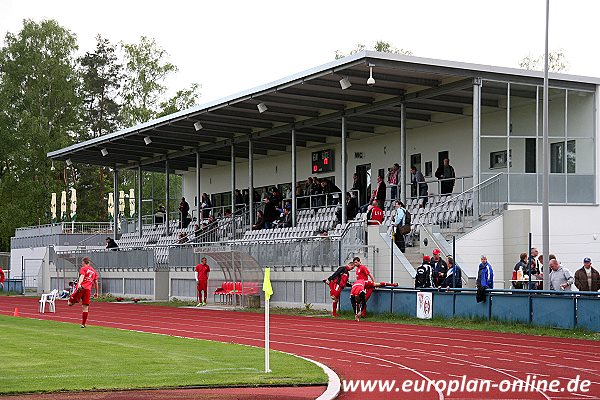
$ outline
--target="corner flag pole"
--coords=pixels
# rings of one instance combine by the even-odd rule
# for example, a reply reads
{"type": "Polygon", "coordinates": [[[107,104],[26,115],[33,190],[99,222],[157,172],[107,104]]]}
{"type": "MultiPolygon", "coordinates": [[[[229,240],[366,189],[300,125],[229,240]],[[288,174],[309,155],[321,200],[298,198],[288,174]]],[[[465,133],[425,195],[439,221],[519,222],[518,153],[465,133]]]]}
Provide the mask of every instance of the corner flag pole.
{"type": "Polygon", "coordinates": [[[272,287],[270,279],[270,268],[266,267],[265,269],[263,285],[263,290],[265,294],[265,373],[270,373],[271,371],[270,366],[269,351],[270,343],[269,345],[270,337],[270,327],[269,302],[270,298],[273,293],[272,287]]]}

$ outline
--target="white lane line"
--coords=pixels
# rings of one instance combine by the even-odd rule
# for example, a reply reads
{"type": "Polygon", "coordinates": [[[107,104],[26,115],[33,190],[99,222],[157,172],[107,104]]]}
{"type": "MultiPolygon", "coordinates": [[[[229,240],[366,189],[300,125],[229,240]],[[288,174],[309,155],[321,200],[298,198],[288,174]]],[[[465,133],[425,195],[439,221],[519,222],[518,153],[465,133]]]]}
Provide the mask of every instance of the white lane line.
{"type": "Polygon", "coordinates": [[[515,360],[503,358],[497,358],[497,360],[502,361],[512,362],[515,360]]]}

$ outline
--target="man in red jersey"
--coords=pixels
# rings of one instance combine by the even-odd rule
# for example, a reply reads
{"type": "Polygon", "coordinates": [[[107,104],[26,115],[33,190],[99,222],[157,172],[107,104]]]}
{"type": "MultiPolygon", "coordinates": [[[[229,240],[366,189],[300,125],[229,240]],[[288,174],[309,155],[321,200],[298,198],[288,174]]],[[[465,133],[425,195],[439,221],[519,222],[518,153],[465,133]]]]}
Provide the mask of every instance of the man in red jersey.
{"type": "Polygon", "coordinates": [[[366,318],[366,304],[372,292],[375,287],[390,286],[398,286],[398,283],[380,282],[367,281],[359,279],[352,285],[350,298],[351,302],[355,315],[355,320],[359,321],[361,316],[366,318]]]}
{"type": "Polygon", "coordinates": [[[1,266],[0,267],[0,286],[2,289],[4,288],[5,274],[1,266]]]}
{"type": "Polygon", "coordinates": [[[68,305],[70,306],[81,301],[82,303],[82,319],[81,328],[85,328],[88,316],[92,285],[95,290],[94,298],[98,298],[98,275],[94,268],[90,264],[91,260],[87,257],[84,257],[82,261],[82,266],[79,272],[79,278],[75,290],[69,298],[68,305]]]}
{"type": "Polygon", "coordinates": [[[330,286],[330,295],[333,302],[332,314],[335,318],[337,315],[337,310],[340,296],[343,289],[346,285],[349,279],[350,271],[355,268],[355,264],[356,263],[352,262],[345,266],[340,267],[324,282],[330,286]]]}
{"type": "Polygon", "coordinates": [[[197,296],[198,302],[197,306],[206,306],[208,280],[210,269],[206,257],[202,257],[201,263],[196,265],[195,270],[195,276],[197,284],[197,296]],[[201,296],[203,291],[203,297],[201,296]]]}
{"type": "Polygon", "coordinates": [[[354,257],[353,262],[356,268],[356,279],[358,280],[362,280],[366,281],[369,280],[373,281],[375,280],[373,276],[369,270],[366,266],[361,264],[361,261],[359,257],[354,257]]]}
{"type": "Polygon", "coordinates": [[[384,215],[384,214],[383,210],[379,207],[378,203],[375,199],[372,204],[368,210],[367,215],[368,225],[379,225],[383,223],[384,215]]]}

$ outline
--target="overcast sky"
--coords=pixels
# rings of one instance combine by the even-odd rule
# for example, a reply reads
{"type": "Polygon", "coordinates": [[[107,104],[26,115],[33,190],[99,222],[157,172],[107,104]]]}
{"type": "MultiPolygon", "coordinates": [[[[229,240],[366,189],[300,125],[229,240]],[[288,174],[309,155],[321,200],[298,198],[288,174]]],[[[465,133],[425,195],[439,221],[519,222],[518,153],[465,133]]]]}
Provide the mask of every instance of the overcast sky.
{"type": "MultiPolygon", "coordinates": [[[[95,44],[95,36],[99,33],[114,42],[137,42],[141,35],[153,37],[170,53],[170,61],[179,67],[179,72],[168,84],[173,90],[187,86],[193,81],[201,84],[201,103],[236,93],[333,60],[336,50],[347,52],[360,43],[370,46],[377,40],[384,40],[396,47],[411,50],[415,56],[510,67],[518,67],[518,61],[528,54],[542,54],[544,49],[545,0],[477,0],[315,1],[311,0],[295,1],[149,1],[107,0],[99,2],[49,0],[0,0],[0,33],[3,40],[7,31],[17,33],[25,18],[37,20],[52,18],[76,34],[82,51],[93,51],[95,44]]],[[[564,49],[571,74],[600,77],[600,53],[598,49],[600,0],[551,0],[550,17],[550,50],[564,49]]]]}

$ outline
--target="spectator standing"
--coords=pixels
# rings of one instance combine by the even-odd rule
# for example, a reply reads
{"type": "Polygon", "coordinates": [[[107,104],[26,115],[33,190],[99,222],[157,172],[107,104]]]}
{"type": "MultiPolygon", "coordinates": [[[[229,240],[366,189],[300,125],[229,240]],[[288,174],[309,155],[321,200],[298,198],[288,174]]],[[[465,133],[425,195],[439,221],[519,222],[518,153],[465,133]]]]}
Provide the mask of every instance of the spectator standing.
{"type": "Polygon", "coordinates": [[[195,276],[197,284],[197,296],[198,302],[197,306],[206,306],[208,281],[210,270],[206,257],[202,257],[201,263],[196,265],[195,270],[195,276]]]}
{"type": "Polygon", "coordinates": [[[516,289],[523,289],[524,282],[525,276],[524,272],[527,268],[527,253],[521,253],[519,262],[515,263],[513,274],[513,287],[516,289]]]}
{"type": "Polygon", "coordinates": [[[363,192],[364,188],[361,182],[360,181],[359,176],[357,173],[353,173],[353,178],[352,193],[356,195],[357,197],[357,203],[358,205],[362,205],[365,200],[364,198],[363,200],[363,192]]]}
{"type": "Polygon", "coordinates": [[[207,193],[203,193],[202,196],[201,202],[202,216],[204,218],[208,218],[210,214],[210,209],[212,208],[212,204],[210,198],[207,193]]]}
{"type": "Polygon", "coordinates": [[[180,223],[180,227],[182,228],[186,228],[189,224],[188,220],[188,215],[190,208],[189,204],[187,202],[183,196],[179,205],[180,223]]]}
{"type": "Polygon", "coordinates": [[[74,291],[70,296],[68,300],[68,306],[70,306],[81,301],[82,305],[82,317],[81,328],[85,328],[88,316],[91,296],[91,291],[92,287],[95,289],[94,298],[98,298],[98,275],[94,268],[90,265],[91,261],[88,257],[84,257],[82,261],[82,266],[79,272],[79,277],[74,291]]]}
{"type": "Polygon", "coordinates": [[[481,262],[478,268],[478,273],[476,287],[477,285],[477,292],[476,299],[478,303],[485,301],[485,293],[487,289],[493,289],[493,279],[494,275],[492,266],[489,264],[486,256],[482,254],[481,258],[481,262]]]}
{"type": "Polygon", "coordinates": [[[112,238],[108,237],[106,239],[106,249],[117,250],[118,250],[118,245],[112,238]]]}
{"type": "Polygon", "coordinates": [[[424,183],[425,179],[422,173],[413,165],[411,168],[411,196],[416,197],[418,196],[420,200],[419,203],[420,207],[424,207],[427,202],[427,197],[428,193],[427,184],[424,183]]]}
{"type": "Polygon", "coordinates": [[[431,259],[431,265],[432,269],[433,281],[435,287],[442,287],[443,283],[446,278],[448,270],[448,266],[444,260],[440,257],[441,251],[437,248],[433,250],[433,256],[431,259]]]}
{"type": "Polygon", "coordinates": [[[405,225],[406,210],[403,203],[399,200],[396,200],[394,206],[396,210],[396,214],[394,218],[394,241],[402,253],[404,253],[406,248],[404,236],[400,231],[401,227],[405,225]]]}
{"type": "Polygon", "coordinates": [[[430,256],[427,255],[423,256],[423,261],[421,265],[416,269],[415,284],[415,289],[420,288],[431,288],[433,285],[432,274],[430,262],[430,256]]]}
{"type": "Polygon", "coordinates": [[[448,271],[445,279],[441,286],[447,288],[462,288],[462,272],[459,266],[455,264],[454,257],[448,256],[446,260],[448,271]]]}
{"type": "Polygon", "coordinates": [[[383,180],[382,176],[378,175],[377,178],[377,186],[373,193],[372,201],[375,200],[379,203],[378,204],[379,208],[383,210],[385,205],[386,195],[386,186],[383,180]]]}
{"type": "Polygon", "coordinates": [[[443,165],[438,167],[435,173],[435,177],[439,180],[441,180],[440,194],[447,194],[452,193],[455,183],[455,172],[453,167],[449,163],[449,159],[447,158],[443,160],[443,165]]]}
{"type": "Polygon", "coordinates": [[[559,263],[556,259],[552,259],[549,261],[550,273],[550,290],[561,291],[571,291],[571,286],[574,282],[574,279],[569,271],[561,265],[559,263]]]}
{"type": "Polygon", "coordinates": [[[400,167],[398,163],[396,163],[392,166],[393,167],[389,169],[387,177],[388,183],[390,186],[391,199],[394,200],[397,198],[398,178],[400,167]]]}
{"type": "Polygon", "coordinates": [[[234,198],[235,200],[233,209],[236,210],[244,207],[244,198],[240,190],[239,189],[235,189],[234,195],[235,194],[234,198]]]}
{"type": "Polygon", "coordinates": [[[583,266],[575,272],[575,286],[581,291],[595,291],[595,292],[600,290],[600,273],[596,269],[592,267],[592,260],[586,256],[583,261],[583,266]]]}
{"type": "MultiPolygon", "coordinates": [[[[348,221],[355,219],[357,214],[358,210],[356,199],[349,191],[346,195],[346,216],[348,221]]],[[[336,216],[338,223],[342,223],[342,211],[339,205],[336,211],[336,216]]]]}
{"type": "MultiPolygon", "coordinates": [[[[539,253],[538,249],[533,246],[530,250],[530,262],[528,263],[528,267],[524,271],[524,275],[531,276],[531,280],[541,280],[542,276],[541,274],[543,265],[542,264],[542,257],[539,253]]],[[[529,290],[534,290],[543,287],[543,283],[537,281],[529,283],[529,290]]]]}
{"type": "Polygon", "coordinates": [[[271,229],[273,226],[273,222],[277,220],[279,217],[277,210],[276,205],[270,197],[265,198],[264,217],[264,227],[267,229],[271,229]]]}

